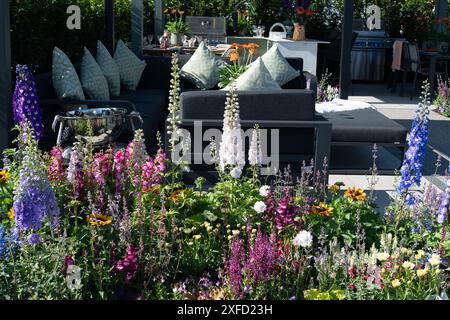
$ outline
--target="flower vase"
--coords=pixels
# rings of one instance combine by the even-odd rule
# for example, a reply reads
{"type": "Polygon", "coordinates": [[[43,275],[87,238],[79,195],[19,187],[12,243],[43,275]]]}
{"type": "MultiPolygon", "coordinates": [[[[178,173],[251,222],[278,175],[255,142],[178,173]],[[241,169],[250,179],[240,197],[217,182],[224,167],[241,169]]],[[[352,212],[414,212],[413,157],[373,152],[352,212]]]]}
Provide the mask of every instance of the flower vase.
{"type": "Polygon", "coordinates": [[[170,45],[173,46],[181,46],[182,44],[183,34],[181,33],[171,33],[170,40],[170,45]]]}
{"type": "Polygon", "coordinates": [[[305,26],[298,23],[294,23],[294,30],[292,38],[295,41],[301,41],[306,39],[305,30],[305,26]]]}

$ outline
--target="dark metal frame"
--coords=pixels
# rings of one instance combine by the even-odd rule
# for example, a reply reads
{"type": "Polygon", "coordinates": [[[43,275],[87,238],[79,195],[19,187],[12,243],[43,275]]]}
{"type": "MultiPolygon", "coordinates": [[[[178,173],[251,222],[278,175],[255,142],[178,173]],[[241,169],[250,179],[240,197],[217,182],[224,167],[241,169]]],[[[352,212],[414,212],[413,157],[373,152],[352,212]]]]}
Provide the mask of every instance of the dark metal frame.
{"type": "Polygon", "coordinates": [[[143,46],[143,0],[132,0],[131,6],[131,29],[132,51],[138,56],[142,56],[143,46]]]}
{"type": "MultiPolygon", "coordinates": [[[[327,159],[329,164],[331,145],[332,126],[330,122],[325,120],[309,121],[283,121],[261,120],[241,120],[240,122],[243,129],[253,128],[256,123],[257,123],[260,129],[277,129],[282,130],[283,128],[290,129],[294,128],[303,129],[311,128],[314,132],[314,172],[324,172],[324,159],[327,159]]],[[[187,129],[194,128],[196,122],[201,121],[203,128],[216,128],[221,129],[223,126],[223,120],[182,119],[179,127],[187,129]]],[[[298,161],[301,157],[301,155],[286,155],[280,154],[280,159],[284,162],[293,162],[298,161]]],[[[170,155],[169,146],[169,137],[166,131],[165,136],[165,150],[168,155],[170,155]]],[[[192,152],[191,155],[191,159],[194,159],[196,153],[192,152]]],[[[169,119],[166,120],[166,125],[170,125],[169,119]]],[[[328,181],[328,170],[326,170],[327,174],[326,181],[328,181]]]]}
{"type": "MultiPolygon", "coordinates": [[[[376,144],[377,146],[394,147],[398,148],[401,152],[401,159],[399,167],[392,169],[378,169],[377,173],[381,175],[391,175],[396,173],[400,170],[404,160],[406,151],[408,146],[406,142],[404,143],[397,142],[393,143],[391,142],[387,143],[371,142],[331,142],[331,147],[336,146],[352,146],[356,147],[361,146],[367,146],[371,147],[376,144]]],[[[340,174],[349,175],[356,174],[354,175],[371,174],[371,168],[366,169],[330,169],[330,174],[340,174]]]]}
{"type": "Polygon", "coordinates": [[[114,22],[115,18],[114,9],[114,0],[105,0],[104,3],[105,15],[106,39],[106,46],[112,55],[114,53],[115,45],[115,35],[114,22]]]}
{"type": "Polygon", "coordinates": [[[352,44],[353,32],[352,28],[354,7],[354,0],[345,0],[344,9],[344,21],[342,33],[341,59],[340,80],[340,99],[348,99],[349,94],[349,90],[351,79],[350,72],[351,74],[351,56],[352,44]]]}
{"type": "Polygon", "coordinates": [[[0,112],[2,116],[0,118],[0,152],[9,146],[11,121],[11,110],[10,106],[11,100],[12,83],[11,60],[11,50],[10,27],[10,0],[2,0],[0,3],[0,112]]]}

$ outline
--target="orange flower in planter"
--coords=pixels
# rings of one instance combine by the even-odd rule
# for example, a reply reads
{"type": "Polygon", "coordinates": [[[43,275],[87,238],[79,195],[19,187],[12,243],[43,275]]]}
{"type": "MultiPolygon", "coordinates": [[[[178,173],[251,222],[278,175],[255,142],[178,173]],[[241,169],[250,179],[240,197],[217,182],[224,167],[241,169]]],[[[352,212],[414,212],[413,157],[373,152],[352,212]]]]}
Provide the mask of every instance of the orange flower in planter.
{"type": "Polygon", "coordinates": [[[240,50],[245,49],[245,45],[242,45],[237,43],[233,43],[232,45],[231,43],[231,48],[240,50]]]}
{"type": "Polygon", "coordinates": [[[168,14],[169,12],[169,8],[168,10],[167,8],[163,10],[163,14],[168,14]]]}
{"type": "Polygon", "coordinates": [[[185,11],[183,10],[178,10],[178,12],[181,16],[184,15],[185,11]]]}
{"type": "Polygon", "coordinates": [[[230,62],[233,62],[238,60],[239,59],[239,55],[237,51],[231,51],[230,54],[230,62]]]}
{"type": "Polygon", "coordinates": [[[303,7],[297,7],[296,9],[296,13],[299,15],[301,15],[305,14],[305,8],[303,7]]]}

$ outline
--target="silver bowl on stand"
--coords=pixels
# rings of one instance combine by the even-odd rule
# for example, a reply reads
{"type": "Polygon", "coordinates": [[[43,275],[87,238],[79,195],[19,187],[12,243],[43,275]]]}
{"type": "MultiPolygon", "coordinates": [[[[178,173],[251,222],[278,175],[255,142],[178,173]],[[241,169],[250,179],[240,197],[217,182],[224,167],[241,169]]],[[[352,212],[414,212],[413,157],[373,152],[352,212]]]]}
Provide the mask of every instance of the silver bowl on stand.
{"type": "Polygon", "coordinates": [[[134,111],[127,115],[127,109],[109,107],[104,108],[81,109],[67,112],[56,116],[52,126],[53,130],[56,131],[56,127],[59,123],[59,128],[57,141],[57,145],[61,145],[62,141],[68,139],[74,140],[76,137],[80,137],[83,141],[91,143],[95,147],[105,146],[115,141],[121,134],[127,118],[130,120],[133,131],[135,131],[135,125],[134,120],[137,119],[142,126],[143,121],[140,114],[134,111]],[[69,137],[63,137],[64,130],[68,130],[69,137]]]}

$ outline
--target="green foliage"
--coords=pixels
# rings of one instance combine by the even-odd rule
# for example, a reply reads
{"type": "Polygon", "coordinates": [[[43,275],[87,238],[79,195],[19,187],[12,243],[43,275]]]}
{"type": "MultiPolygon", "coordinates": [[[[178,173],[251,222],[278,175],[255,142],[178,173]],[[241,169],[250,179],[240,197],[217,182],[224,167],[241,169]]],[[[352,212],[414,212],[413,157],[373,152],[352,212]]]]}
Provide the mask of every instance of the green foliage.
{"type": "MultiPolygon", "coordinates": [[[[97,40],[105,40],[105,33],[104,0],[80,0],[76,1],[66,0],[43,0],[39,1],[29,0],[12,0],[11,6],[12,52],[13,64],[28,64],[37,72],[43,72],[50,71],[53,47],[57,46],[68,54],[74,63],[78,62],[81,58],[84,45],[94,53],[97,40]],[[66,12],[68,5],[77,4],[81,10],[81,30],[69,30],[66,26],[66,21],[69,16],[66,12]]],[[[131,0],[115,0],[115,25],[116,39],[122,39],[127,42],[130,38],[131,16],[131,0]]],[[[147,35],[153,32],[153,1],[145,1],[144,30],[147,35]]]]}

